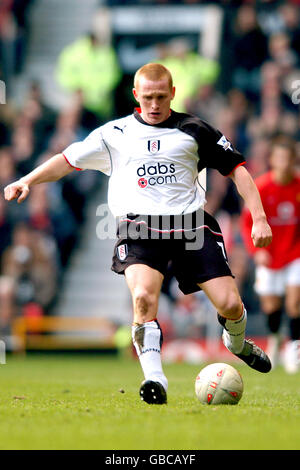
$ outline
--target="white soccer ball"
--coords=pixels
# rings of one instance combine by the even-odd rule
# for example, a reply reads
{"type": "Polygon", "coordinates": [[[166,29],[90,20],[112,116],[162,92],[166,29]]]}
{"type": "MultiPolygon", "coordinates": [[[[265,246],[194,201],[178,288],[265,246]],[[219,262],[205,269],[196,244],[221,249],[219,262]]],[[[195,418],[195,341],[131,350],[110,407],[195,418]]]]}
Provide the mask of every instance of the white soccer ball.
{"type": "Polygon", "coordinates": [[[195,389],[196,395],[199,401],[204,404],[214,405],[221,404],[237,404],[241,399],[243,392],[243,381],[239,372],[233,367],[225,363],[214,363],[207,366],[200,371],[196,378],[195,385],[195,389]]]}

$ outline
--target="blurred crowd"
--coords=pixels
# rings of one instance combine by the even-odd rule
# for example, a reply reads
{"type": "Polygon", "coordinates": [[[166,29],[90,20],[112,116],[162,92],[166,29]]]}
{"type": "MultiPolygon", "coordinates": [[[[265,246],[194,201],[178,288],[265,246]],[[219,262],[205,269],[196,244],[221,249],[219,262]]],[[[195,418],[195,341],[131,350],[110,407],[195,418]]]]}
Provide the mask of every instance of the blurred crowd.
{"type": "MultiPolygon", "coordinates": [[[[69,105],[58,111],[45,104],[39,83],[32,82],[21,108],[15,106],[9,95],[9,77],[22,73],[22,65],[26,59],[26,45],[29,34],[26,11],[35,3],[31,0],[3,0],[0,5],[0,77],[8,86],[7,105],[0,105],[0,330],[4,335],[16,315],[43,315],[51,311],[63,282],[63,275],[74,249],[80,241],[81,229],[85,220],[85,208],[94,191],[104,181],[97,171],[74,172],[58,182],[33,187],[27,201],[19,206],[16,202],[8,204],[3,201],[3,187],[32,170],[38,164],[61,151],[74,141],[83,139],[91,130],[109,119],[118,116],[118,107],[116,99],[122,86],[122,68],[112,44],[103,41],[91,33],[65,48],[57,61],[57,82],[72,95],[69,105]]],[[[174,103],[174,109],[193,113],[215,126],[245,155],[248,169],[254,178],[267,171],[271,139],[278,134],[286,134],[299,142],[300,58],[300,1],[244,1],[224,0],[217,3],[230,8],[230,15],[225,12],[220,60],[216,61],[202,57],[191,48],[185,38],[176,38],[160,49],[161,53],[156,59],[171,69],[178,92],[178,101],[174,103]]],[[[240,234],[239,216],[243,207],[230,180],[211,170],[208,174],[207,210],[218,218],[224,234],[231,267],[250,313],[258,308],[252,289],[252,270],[240,234]]],[[[184,299],[177,291],[175,296],[168,281],[163,287],[176,306],[179,325],[192,308],[196,299],[192,295],[184,299]]],[[[127,4],[203,4],[207,2],[188,0],[184,2],[143,0],[127,2],[108,0],[107,6],[127,4]]],[[[127,108],[132,110],[134,103],[128,98],[127,108]]]]}

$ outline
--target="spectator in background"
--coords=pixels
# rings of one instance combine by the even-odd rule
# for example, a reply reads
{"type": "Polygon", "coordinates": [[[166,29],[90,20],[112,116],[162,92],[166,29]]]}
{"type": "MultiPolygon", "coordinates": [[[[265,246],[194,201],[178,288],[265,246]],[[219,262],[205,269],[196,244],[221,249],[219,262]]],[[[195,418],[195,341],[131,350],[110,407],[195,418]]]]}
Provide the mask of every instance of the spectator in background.
{"type": "Polygon", "coordinates": [[[11,79],[13,78],[15,70],[15,49],[16,31],[16,27],[13,14],[12,12],[13,0],[2,0],[0,4],[0,55],[1,77],[4,81],[6,85],[6,91],[8,95],[11,90],[11,79]]]}
{"type": "Polygon", "coordinates": [[[4,250],[6,249],[9,244],[11,240],[12,222],[11,218],[8,213],[7,206],[8,205],[5,205],[3,197],[0,197],[0,260],[4,250]]]}
{"type": "Polygon", "coordinates": [[[83,109],[82,122],[85,127],[90,130],[95,128],[105,121],[113,117],[114,112],[113,105],[113,93],[121,78],[121,72],[118,63],[116,54],[113,48],[107,41],[102,38],[97,37],[94,33],[90,33],[66,47],[59,56],[57,67],[57,79],[59,84],[66,90],[72,93],[78,92],[82,92],[83,109]]]}
{"type": "Polygon", "coordinates": [[[283,31],[289,36],[291,48],[293,52],[297,55],[297,61],[299,66],[300,52],[300,21],[299,4],[297,5],[289,3],[283,3],[278,10],[283,22],[283,31]]]}
{"type": "Polygon", "coordinates": [[[18,109],[11,131],[11,141],[13,152],[13,156],[17,167],[17,171],[23,174],[32,169],[39,154],[44,151],[48,144],[51,136],[55,130],[56,112],[51,110],[43,101],[38,83],[32,82],[29,88],[28,93],[24,100],[22,108],[18,109]]]}
{"type": "Polygon", "coordinates": [[[22,123],[23,116],[20,115],[17,123],[13,130],[11,139],[12,147],[13,158],[15,162],[16,166],[17,172],[23,174],[34,165],[35,136],[33,132],[33,129],[30,123],[25,123],[25,119],[22,123]]]}
{"type": "Polygon", "coordinates": [[[262,136],[252,140],[248,152],[248,159],[249,161],[248,168],[253,178],[256,178],[268,170],[268,158],[270,147],[270,140],[266,137],[262,136]]]}
{"type": "Polygon", "coordinates": [[[16,27],[16,50],[15,54],[16,56],[15,73],[19,74],[22,72],[24,64],[26,57],[28,38],[30,34],[29,16],[30,8],[31,4],[33,4],[34,0],[13,0],[12,12],[14,16],[16,27]]]}
{"type": "Polygon", "coordinates": [[[28,222],[30,226],[46,236],[55,239],[58,246],[61,266],[65,267],[77,240],[77,234],[78,227],[72,213],[67,209],[66,204],[61,199],[57,199],[55,196],[51,198],[49,194],[49,188],[45,185],[35,186],[32,197],[28,202],[28,222]]]}
{"type": "Polygon", "coordinates": [[[208,85],[213,85],[216,81],[219,75],[220,70],[219,65],[216,61],[206,58],[193,51],[191,46],[186,38],[177,38],[170,41],[167,45],[167,53],[164,49],[165,58],[160,58],[158,61],[171,71],[177,91],[172,104],[173,109],[178,112],[186,112],[189,102],[196,97],[198,91],[201,86],[208,85]]]}
{"type": "Polygon", "coordinates": [[[277,133],[284,133],[296,138],[297,128],[297,117],[296,108],[293,104],[291,98],[284,97],[282,90],[282,75],[280,65],[273,61],[268,61],[261,67],[261,81],[260,100],[257,114],[251,116],[247,124],[248,134],[254,146],[256,140],[265,138],[272,139],[277,133]]]}
{"type": "Polygon", "coordinates": [[[26,48],[26,44],[28,36],[28,8],[33,0],[1,0],[0,5],[0,65],[1,71],[0,76],[5,81],[8,97],[11,92],[11,82],[16,73],[21,72],[24,61],[26,48]]]}
{"type": "Polygon", "coordinates": [[[3,147],[1,148],[0,149],[0,187],[3,188],[7,185],[7,182],[11,181],[15,178],[16,174],[15,163],[12,157],[12,151],[11,147],[3,147]]]}
{"type": "Polygon", "coordinates": [[[43,151],[47,145],[50,137],[55,130],[55,126],[57,118],[57,112],[45,104],[42,94],[40,85],[37,81],[32,81],[29,87],[27,95],[22,110],[22,112],[31,124],[35,139],[35,155],[43,151]]]}
{"type": "Polygon", "coordinates": [[[192,98],[187,98],[186,103],[186,108],[188,113],[194,114],[206,121],[217,127],[216,119],[218,114],[221,111],[219,110],[224,108],[226,104],[226,100],[225,96],[216,89],[215,84],[207,83],[199,86],[195,96],[192,98]]]}
{"type": "Polygon", "coordinates": [[[299,63],[297,55],[292,49],[290,39],[288,34],[282,32],[271,35],[269,42],[269,53],[271,61],[278,67],[279,79],[281,96],[281,100],[283,101],[286,108],[292,110],[290,111],[298,112],[298,107],[294,105],[291,97],[293,90],[293,81],[300,79],[299,63]]]}
{"type": "Polygon", "coordinates": [[[227,94],[228,107],[232,114],[234,123],[233,124],[235,128],[235,143],[237,147],[241,149],[241,152],[246,153],[248,149],[249,145],[249,137],[247,128],[247,124],[249,119],[253,112],[253,108],[251,102],[247,98],[245,94],[242,90],[236,89],[231,89],[227,94]]]}
{"type": "Polygon", "coordinates": [[[3,332],[7,334],[10,323],[15,316],[24,313],[24,309],[28,309],[29,306],[36,305],[42,313],[46,312],[55,296],[57,285],[57,268],[54,261],[53,244],[40,233],[34,230],[24,223],[20,223],[13,229],[12,240],[12,244],[3,252],[0,281],[0,323],[3,332]]]}
{"type": "Polygon", "coordinates": [[[268,56],[267,38],[258,24],[256,10],[252,5],[242,5],[238,10],[234,29],[233,56],[234,57],[233,86],[240,89],[246,93],[247,97],[252,99],[257,102],[259,98],[260,82],[260,68],[268,56]]]}
{"type": "MultiPolygon", "coordinates": [[[[9,103],[5,105],[6,106],[0,105],[0,145],[3,146],[9,145],[10,141],[11,131],[13,124],[15,116],[15,114],[14,110],[9,103]]],[[[1,78],[1,69],[0,71],[0,80],[1,78]]]]}
{"type": "Polygon", "coordinates": [[[278,362],[280,346],[282,342],[280,331],[283,309],[283,299],[285,298],[285,310],[289,319],[289,337],[284,356],[284,365],[287,372],[294,373],[298,371],[300,366],[300,216],[300,178],[295,169],[297,155],[294,141],[286,137],[279,137],[274,141],[270,157],[270,171],[259,177],[256,181],[268,220],[273,232],[273,242],[269,247],[261,249],[253,248],[251,240],[251,217],[248,211],[244,211],[242,221],[242,231],[246,246],[256,265],[256,276],[255,289],[259,296],[262,310],[267,316],[267,325],[269,333],[268,354],[274,368],[278,362]]]}

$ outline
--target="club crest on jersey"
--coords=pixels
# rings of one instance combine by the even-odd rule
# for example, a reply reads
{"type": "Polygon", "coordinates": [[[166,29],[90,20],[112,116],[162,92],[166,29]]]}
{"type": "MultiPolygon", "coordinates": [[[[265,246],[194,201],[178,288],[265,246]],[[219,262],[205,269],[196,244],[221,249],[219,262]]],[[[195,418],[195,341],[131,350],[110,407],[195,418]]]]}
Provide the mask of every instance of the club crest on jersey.
{"type": "Polygon", "coordinates": [[[228,149],[232,151],[233,151],[233,149],[230,142],[228,141],[224,135],[218,140],[217,144],[222,146],[226,152],[227,148],[228,149]]]}
{"type": "Polygon", "coordinates": [[[160,140],[156,140],[152,139],[150,140],[148,140],[148,148],[149,152],[153,154],[157,153],[160,149],[160,140]]]}
{"type": "Polygon", "coordinates": [[[128,248],[127,244],[123,244],[117,247],[117,249],[118,259],[119,257],[120,261],[124,261],[126,258],[128,254],[128,248]]]}

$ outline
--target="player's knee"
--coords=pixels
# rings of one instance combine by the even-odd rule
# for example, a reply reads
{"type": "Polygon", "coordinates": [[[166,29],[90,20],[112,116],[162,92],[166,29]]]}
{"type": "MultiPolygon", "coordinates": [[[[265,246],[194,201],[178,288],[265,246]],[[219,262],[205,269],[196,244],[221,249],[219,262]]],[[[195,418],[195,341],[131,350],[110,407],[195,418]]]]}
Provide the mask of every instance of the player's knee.
{"type": "Polygon", "coordinates": [[[299,302],[295,301],[291,301],[287,299],[285,303],[285,307],[287,315],[291,318],[298,318],[300,314],[300,306],[299,302]]]}
{"type": "Polygon", "coordinates": [[[281,309],[281,298],[279,297],[271,297],[263,296],[260,298],[260,302],[262,310],[266,315],[271,315],[272,313],[281,309]]]}
{"type": "Polygon", "coordinates": [[[218,309],[218,313],[222,316],[226,318],[234,319],[238,319],[241,315],[242,311],[242,303],[240,297],[238,296],[234,293],[230,293],[226,296],[225,296],[219,304],[218,309]]]}

